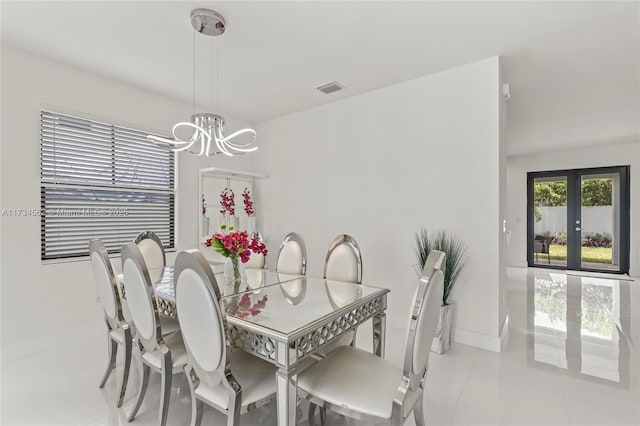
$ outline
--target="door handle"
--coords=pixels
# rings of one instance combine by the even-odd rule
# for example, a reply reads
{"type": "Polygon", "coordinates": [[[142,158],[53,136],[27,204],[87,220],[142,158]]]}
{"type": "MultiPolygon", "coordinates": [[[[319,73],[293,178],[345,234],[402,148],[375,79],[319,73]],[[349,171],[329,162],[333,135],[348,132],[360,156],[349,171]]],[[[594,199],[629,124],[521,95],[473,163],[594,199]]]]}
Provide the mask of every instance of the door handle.
{"type": "Polygon", "coordinates": [[[575,227],[575,231],[582,231],[582,228],[580,227],[575,227]]]}

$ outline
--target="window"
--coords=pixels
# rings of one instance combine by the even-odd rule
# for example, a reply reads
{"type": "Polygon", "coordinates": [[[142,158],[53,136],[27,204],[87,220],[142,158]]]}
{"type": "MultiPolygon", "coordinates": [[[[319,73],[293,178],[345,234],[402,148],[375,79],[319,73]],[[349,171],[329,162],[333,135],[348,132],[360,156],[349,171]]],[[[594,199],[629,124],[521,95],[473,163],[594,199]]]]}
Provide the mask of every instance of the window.
{"type": "Polygon", "coordinates": [[[158,147],[146,139],[147,132],[43,110],[41,114],[41,256],[43,260],[88,256],[88,241],[94,238],[100,238],[110,253],[118,253],[123,243],[131,242],[140,231],[153,231],[158,235],[166,249],[175,248],[175,167],[174,152],[158,147]]]}

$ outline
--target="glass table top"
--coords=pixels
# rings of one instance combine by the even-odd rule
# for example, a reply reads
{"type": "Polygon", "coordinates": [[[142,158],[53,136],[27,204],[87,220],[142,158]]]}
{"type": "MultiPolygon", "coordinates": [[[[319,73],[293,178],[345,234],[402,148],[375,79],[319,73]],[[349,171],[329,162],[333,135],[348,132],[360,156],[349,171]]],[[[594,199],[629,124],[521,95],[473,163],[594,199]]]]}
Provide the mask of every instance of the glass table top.
{"type": "Polygon", "coordinates": [[[356,284],[305,277],[300,277],[274,285],[223,298],[223,308],[229,321],[238,320],[285,335],[289,335],[315,322],[335,314],[340,309],[349,305],[386,294],[390,290],[356,284]]]}
{"type": "MultiPolygon", "coordinates": [[[[239,289],[239,293],[273,285],[298,278],[298,275],[291,275],[263,269],[255,269],[247,268],[246,271],[247,282],[245,287],[239,289]]],[[[155,288],[155,292],[157,296],[170,301],[175,302],[174,273],[174,267],[166,267],[161,269],[149,270],[150,277],[152,282],[156,282],[155,288]]],[[[225,286],[225,277],[219,265],[211,265],[220,291],[222,296],[229,296],[236,293],[232,286],[225,286]]]]}

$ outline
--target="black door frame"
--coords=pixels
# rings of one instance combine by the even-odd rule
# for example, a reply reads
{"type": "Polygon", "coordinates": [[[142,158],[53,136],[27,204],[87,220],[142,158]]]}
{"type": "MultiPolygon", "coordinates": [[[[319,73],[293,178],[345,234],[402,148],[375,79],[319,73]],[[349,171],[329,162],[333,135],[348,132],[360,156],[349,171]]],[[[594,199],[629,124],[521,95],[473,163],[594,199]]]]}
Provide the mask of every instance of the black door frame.
{"type": "Polygon", "coordinates": [[[574,169],[531,172],[527,172],[527,261],[529,267],[538,267],[563,270],[567,269],[591,272],[604,272],[622,274],[629,273],[630,243],[630,166],[626,166],[620,166],[574,169]],[[619,173],[620,177],[620,230],[619,234],[620,264],[619,271],[615,271],[600,269],[582,268],[581,261],[581,232],[575,231],[576,221],[581,219],[581,209],[574,206],[581,206],[581,177],[585,175],[619,173]],[[567,266],[535,264],[533,246],[535,217],[534,212],[534,179],[543,177],[567,177],[567,266]],[[576,247],[571,253],[568,247],[576,247]]]}

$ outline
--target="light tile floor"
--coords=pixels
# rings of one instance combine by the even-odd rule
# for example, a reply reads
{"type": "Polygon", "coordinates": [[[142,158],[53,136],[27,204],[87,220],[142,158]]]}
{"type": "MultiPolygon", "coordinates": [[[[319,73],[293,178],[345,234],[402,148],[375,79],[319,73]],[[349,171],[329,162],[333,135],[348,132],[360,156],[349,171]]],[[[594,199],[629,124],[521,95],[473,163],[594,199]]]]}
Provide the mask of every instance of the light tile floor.
{"type": "MultiPolygon", "coordinates": [[[[508,303],[510,315],[509,338],[505,353],[497,354],[454,343],[445,355],[432,354],[425,399],[427,425],[640,425],[640,314],[640,282],[567,275],[555,271],[514,269],[509,271],[508,303]]],[[[24,425],[125,425],[139,377],[136,370],[132,374],[124,409],[114,409],[115,380],[110,380],[103,391],[96,388],[106,361],[106,343],[101,336],[50,351],[2,363],[2,399],[0,423],[5,426],[24,425]]],[[[190,401],[186,380],[178,374],[174,378],[168,426],[189,425],[190,401]]],[[[133,425],[157,425],[160,376],[153,374],[144,403],[133,425]]],[[[243,425],[275,425],[275,406],[273,402],[241,416],[243,425]]],[[[402,358],[402,332],[388,329],[387,358],[399,365],[402,358]]],[[[203,424],[215,425],[226,424],[223,415],[206,408],[203,424]]],[[[364,425],[330,414],[327,423],[333,425],[364,425]]],[[[406,424],[416,425],[411,417],[406,424]]],[[[308,424],[303,415],[300,424],[308,424]]]]}

